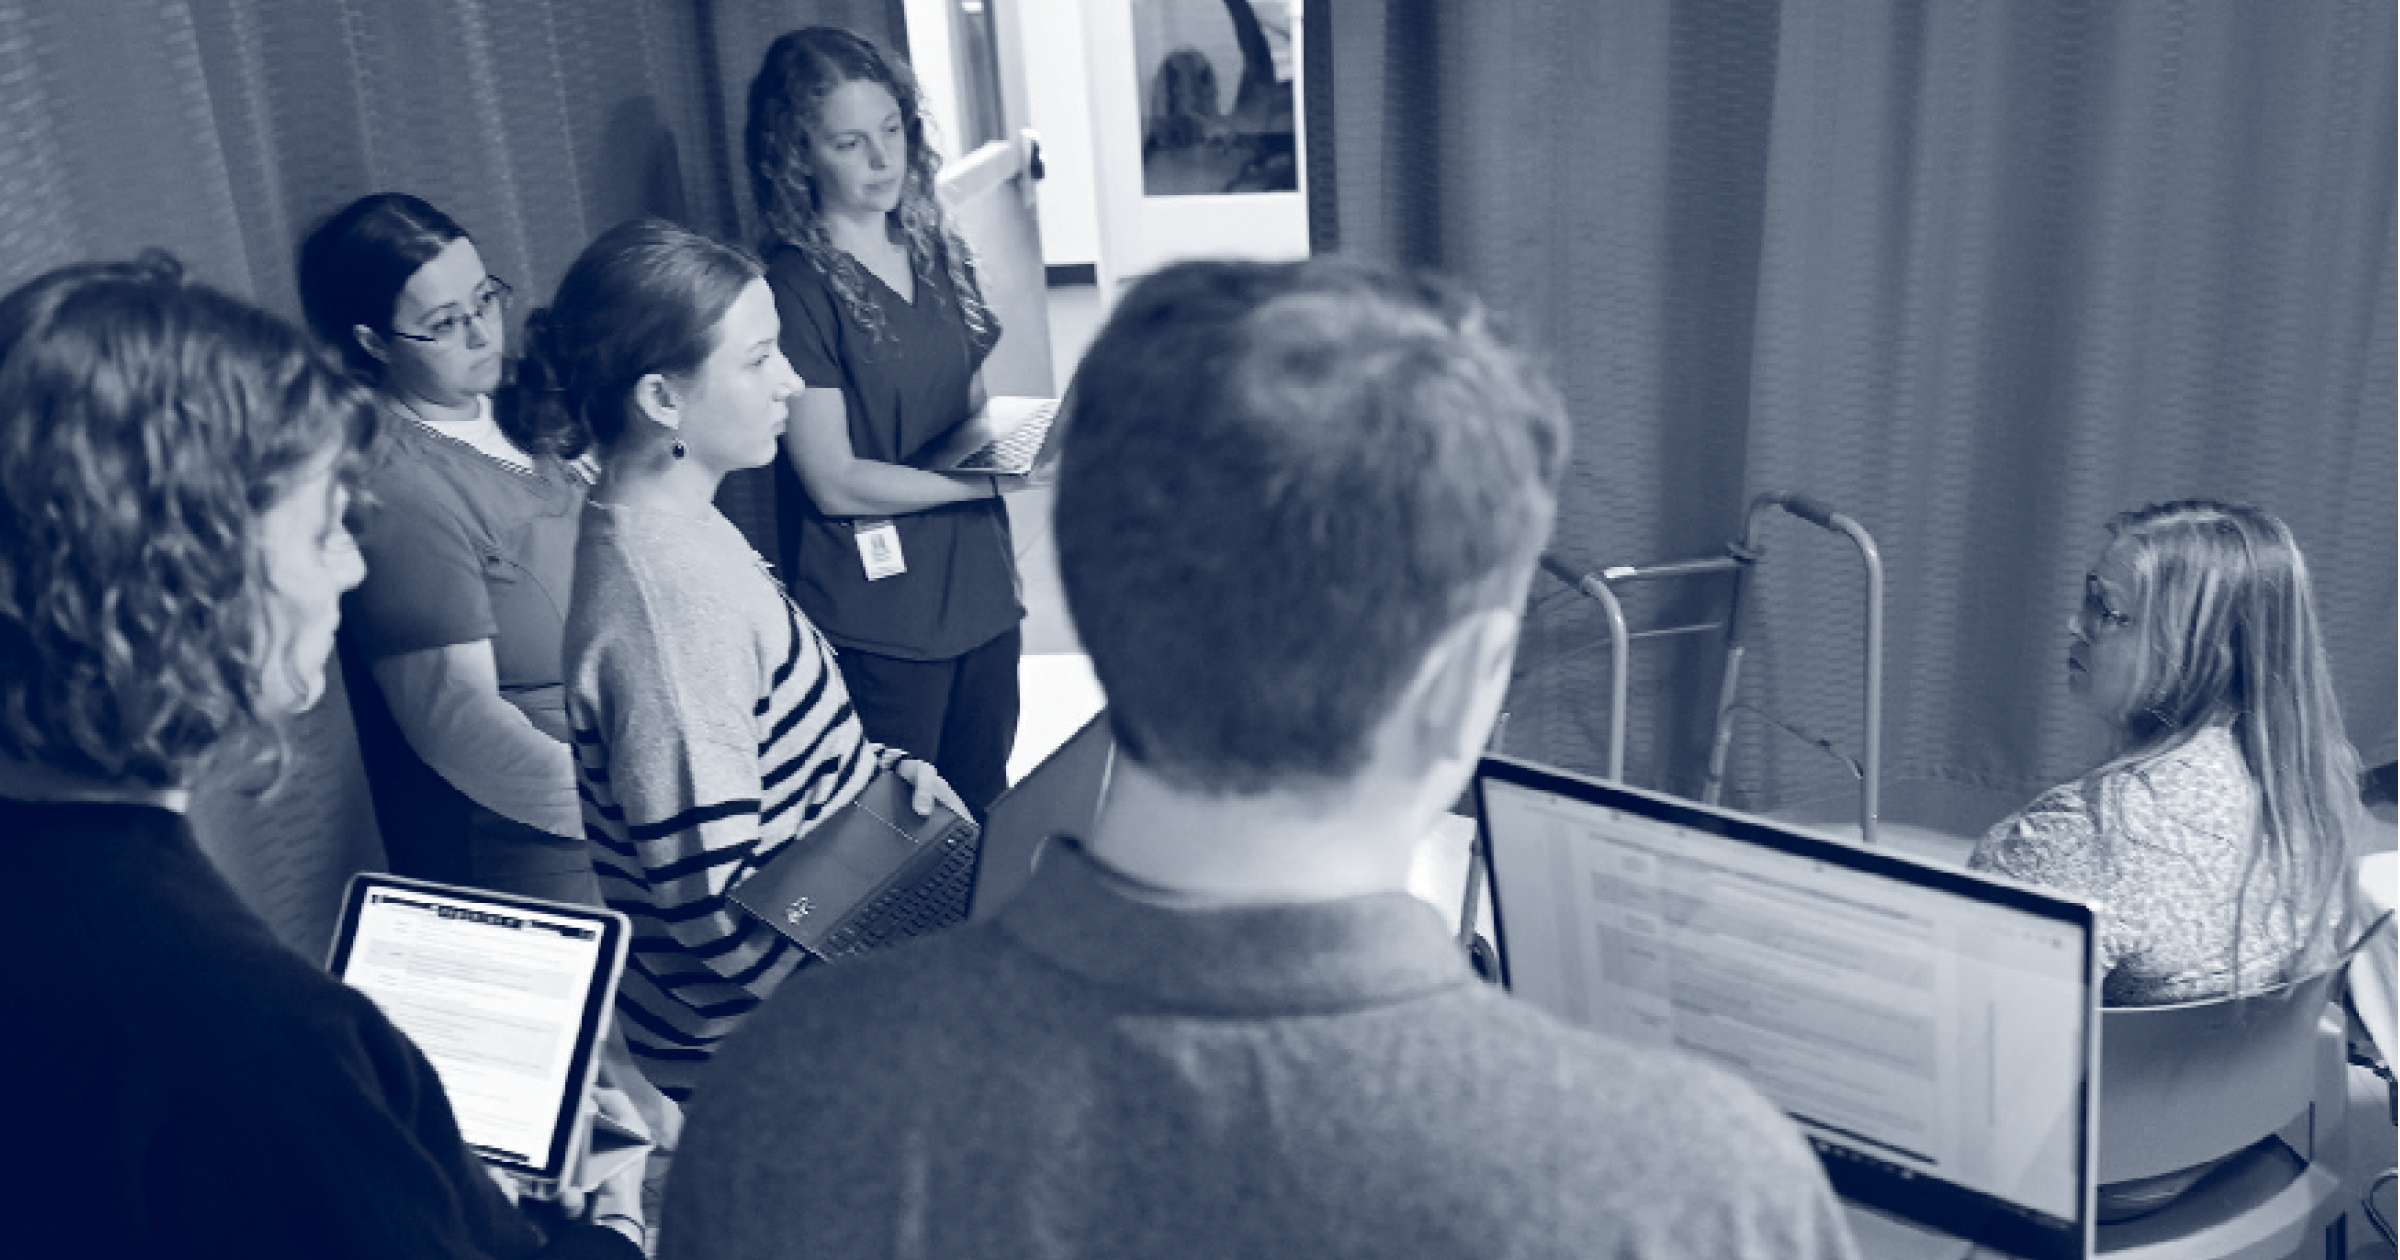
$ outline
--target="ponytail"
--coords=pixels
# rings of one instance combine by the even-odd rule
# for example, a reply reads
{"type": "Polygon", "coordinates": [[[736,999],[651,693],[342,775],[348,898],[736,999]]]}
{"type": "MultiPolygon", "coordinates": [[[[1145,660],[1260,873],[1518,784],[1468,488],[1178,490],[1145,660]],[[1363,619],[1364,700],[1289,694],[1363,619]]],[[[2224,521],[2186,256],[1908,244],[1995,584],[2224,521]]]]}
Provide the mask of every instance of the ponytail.
{"type": "Polygon", "coordinates": [[[571,404],[566,383],[571,377],[560,360],[560,341],[553,312],[545,306],[530,313],[525,323],[523,352],[516,365],[514,377],[502,390],[496,408],[498,421],[511,440],[530,452],[549,453],[571,461],[591,447],[598,436],[580,406],[571,404]]]}
{"type": "Polygon", "coordinates": [[[696,370],[709,353],[713,329],[744,288],[761,277],[762,269],[750,255],[659,219],[633,219],[609,229],[583,250],[562,281],[552,304],[529,314],[513,392],[521,423],[544,432],[572,433],[612,454],[627,436],[632,387],[648,373],[675,375],[696,370]]]}

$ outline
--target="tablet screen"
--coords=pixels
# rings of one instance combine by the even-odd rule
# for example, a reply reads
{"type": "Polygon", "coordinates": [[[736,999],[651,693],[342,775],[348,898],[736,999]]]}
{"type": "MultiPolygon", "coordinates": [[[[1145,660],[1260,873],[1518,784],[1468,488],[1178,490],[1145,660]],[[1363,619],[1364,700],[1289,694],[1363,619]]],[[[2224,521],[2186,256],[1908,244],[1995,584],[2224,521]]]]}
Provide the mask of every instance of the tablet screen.
{"type": "Polygon", "coordinates": [[[623,956],[623,920],[611,912],[384,877],[362,876],[354,883],[331,969],[346,982],[369,996],[435,1065],[466,1143],[490,1161],[550,1179],[560,1176],[600,1025],[623,956]]]}

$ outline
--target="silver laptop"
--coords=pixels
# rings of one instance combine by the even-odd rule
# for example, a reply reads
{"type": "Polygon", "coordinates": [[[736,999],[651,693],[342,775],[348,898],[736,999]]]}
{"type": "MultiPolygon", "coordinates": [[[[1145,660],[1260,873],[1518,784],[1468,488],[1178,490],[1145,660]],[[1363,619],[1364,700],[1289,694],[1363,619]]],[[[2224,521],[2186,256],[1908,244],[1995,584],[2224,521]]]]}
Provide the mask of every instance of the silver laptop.
{"type": "Polygon", "coordinates": [[[2087,1257],[2092,1251],[2098,1030],[2094,910],[2038,890],[1734,813],[1490,756],[1476,775],[1480,848],[1488,862],[1502,975],[1512,994],[1564,1019],[1642,1046],[1677,1048],[1735,1072],[1788,1114],[1821,1158],[1864,1256],[2087,1257]]]}
{"type": "Polygon", "coordinates": [[[618,912],[366,872],[352,878],[327,969],[366,996],[423,1052],[436,1069],[464,1140],[486,1163],[516,1176],[533,1194],[552,1195],[564,1184],[589,1189],[648,1150],[649,1143],[595,1118],[588,1099],[628,944],[628,921],[618,912]]]}
{"type": "Polygon", "coordinates": [[[926,471],[996,475],[1024,475],[1047,461],[1053,456],[1061,428],[1056,422],[1062,404],[1060,399],[1007,396],[990,397],[983,408],[922,450],[907,462],[926,471]]]}

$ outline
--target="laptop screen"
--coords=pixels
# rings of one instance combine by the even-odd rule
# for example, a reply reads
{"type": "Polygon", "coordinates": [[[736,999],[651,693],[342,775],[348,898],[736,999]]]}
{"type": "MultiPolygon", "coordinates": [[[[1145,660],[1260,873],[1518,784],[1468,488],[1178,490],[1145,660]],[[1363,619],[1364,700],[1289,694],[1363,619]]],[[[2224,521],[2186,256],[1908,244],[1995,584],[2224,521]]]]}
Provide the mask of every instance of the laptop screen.
{"type": "Polygon", "coordinates": [[[2076,901],[1739,815],[1488,757],[1476,781],[1503,975],[1512,993],[1564,1019],[1643,1046],[1679,1048],[1738,1073],[1801,1126],[1843,1197],[1930,1229],[2028,1257],[2087,1255],[2096,1035],[2092,911],[2076,901]]]}
{"type": "Polygon", "coordinates": [[[368,997],[434,1064],[466,1143],[487,1161],[546,1181],[565,1173],[578,1109],[589,1080],[625,949],[625,920],[617,913],[378,875],[360,875],[352,883],[329,970],[368,997]]]}

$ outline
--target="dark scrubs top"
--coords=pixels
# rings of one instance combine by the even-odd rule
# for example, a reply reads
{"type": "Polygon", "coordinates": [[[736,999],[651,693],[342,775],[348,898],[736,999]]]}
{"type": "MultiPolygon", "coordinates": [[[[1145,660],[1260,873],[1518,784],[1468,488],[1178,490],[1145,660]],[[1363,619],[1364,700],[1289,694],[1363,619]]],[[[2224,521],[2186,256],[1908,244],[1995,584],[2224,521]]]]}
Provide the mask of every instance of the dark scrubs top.
{"type": "MultiPolygon", "coordinates": [[[[838,646],[901,659],[942,660],[962,655],[1012,628],[1022,617],[1006,508],[999,499],[978,499],[895,516],[906,573],[868,582],[849,519],[820,514],[786,459],[776,461],[781,558],[793,596],[817,627],[838,646]]],[[[869,273],[865,279],[885,318],[881,338],[870,336],[804,255],[786,246],[769,258],[768,275],[782,323],[781,343],[787,359],[810,389],[839,388],[844,395],[852,450],[859,458],[901,464],[967,418],[973,377],[999,336],[973,336],[950,286],[918,279],[915,303],[907,302],[869,273]]]]}

